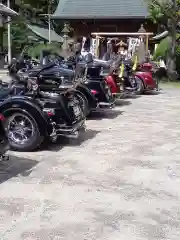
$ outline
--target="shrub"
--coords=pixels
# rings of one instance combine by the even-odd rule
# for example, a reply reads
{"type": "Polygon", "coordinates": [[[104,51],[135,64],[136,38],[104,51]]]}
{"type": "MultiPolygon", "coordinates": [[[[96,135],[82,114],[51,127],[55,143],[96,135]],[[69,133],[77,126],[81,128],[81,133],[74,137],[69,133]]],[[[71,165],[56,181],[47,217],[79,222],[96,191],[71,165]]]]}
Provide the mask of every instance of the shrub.
{"type": "MultiPolygon", "coordinates": [[[[154,54],[153,59],[154,60],[155,60],[159,57],[162,57],[165,61],[167,52],[169,49],[170,44],[171,40],[170,37],[167,37],[162,40],[161,41],[158,46],[154,54]]],[[[176,68],[179,73],[180,67],[180,45],[177,45],[176,52],[176,68]]],[[[177,34],[177,40],[178,38],[179,40],[180,34],[177,34]]]]}
{"type": "Polygon", "coordinates": [[[51,52],[51,54],[56,53],[58,54],[59,50],[60,52],[60,48],[59,44],[55,44],[51,43],[53,44],[39,44],[35,46],[29,48],[28,51],[28,55],[32,57],[32,58],[36,58],[36,57],[40,58],[41,52],[43,50],[47,50],[51,52]]]}
{"type": "Polygon", "coordinates": [[[164,59],[166,58],[166,54],[168,50],[169,44],[171,40],[170,37],[167,37],[162,40],[161,41],[157,47],[153,57],[154,61],[155,60],[160,57],[164,58],[164,59]]]}

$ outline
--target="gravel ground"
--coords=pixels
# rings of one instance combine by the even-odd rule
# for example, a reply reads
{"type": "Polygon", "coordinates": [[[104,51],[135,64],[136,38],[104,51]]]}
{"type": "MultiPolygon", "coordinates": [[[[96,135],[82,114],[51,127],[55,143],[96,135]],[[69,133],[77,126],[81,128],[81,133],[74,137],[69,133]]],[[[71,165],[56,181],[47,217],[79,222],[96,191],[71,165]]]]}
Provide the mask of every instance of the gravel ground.
{"type": "Polygon", "coordinates": [[[30,153],[13,153],[9,162],[0,164],[0,240],[119,240],[180,240],[180,234],[180,127],[180,90],[164,88],[161,94],[155,95],[145,95],[139,98],[122,100],[118,101],[117,106],[113,111],[109,111],[105,114],[97,114],[87,122],[87,130],[79,140],[64,140],[60,143],[51,145],[46,150],[30,153]]]}

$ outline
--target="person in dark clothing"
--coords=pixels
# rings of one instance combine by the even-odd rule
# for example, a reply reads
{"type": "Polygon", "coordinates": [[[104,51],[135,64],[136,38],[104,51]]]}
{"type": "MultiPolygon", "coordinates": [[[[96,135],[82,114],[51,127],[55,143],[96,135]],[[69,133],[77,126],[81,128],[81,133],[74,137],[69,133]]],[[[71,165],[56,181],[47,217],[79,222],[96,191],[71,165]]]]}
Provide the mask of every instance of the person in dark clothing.
{"type": "Polygon", "coordinates": [[[81,53],[82,43],[82,38],[77,38],[76,42],[74,44],[74,48],[75,54],[80,54],[81,53]]]}
{"type": "Polygon", "coordinates": [[[109,39],[108,43],[107,44],[107,52],[104,54],[103,59],[104,60],[106,61],[110,60],[114,60],[116,58],[117,48],[115,42],[115,40],[113,39],[109,39]]]}
{"type": "Polygon", "coordinates": [[[91,41],[90,37],[87,37],[84,45],[84,49],[87,51],[91,50],[90,49],[91,41]]]}

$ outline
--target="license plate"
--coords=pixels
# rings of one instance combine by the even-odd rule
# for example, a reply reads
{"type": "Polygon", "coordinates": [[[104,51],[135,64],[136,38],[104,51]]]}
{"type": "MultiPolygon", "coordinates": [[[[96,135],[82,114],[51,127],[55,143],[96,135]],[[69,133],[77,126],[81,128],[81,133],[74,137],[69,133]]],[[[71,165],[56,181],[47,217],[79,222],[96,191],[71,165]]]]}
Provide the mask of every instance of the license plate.
{"type": "Polygon", "coordinates": [[[79,107],[77,106],[73,106],[73,110],[75,115],[78,116],[79,116],[81,112],[79,107]]]}

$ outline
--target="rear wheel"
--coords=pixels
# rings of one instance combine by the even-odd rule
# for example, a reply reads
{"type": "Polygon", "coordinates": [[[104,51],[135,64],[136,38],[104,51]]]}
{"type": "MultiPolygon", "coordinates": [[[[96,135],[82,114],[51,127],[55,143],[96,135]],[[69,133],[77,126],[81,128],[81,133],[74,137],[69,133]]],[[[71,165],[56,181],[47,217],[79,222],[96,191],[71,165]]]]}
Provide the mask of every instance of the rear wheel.
{"type": "Polygon", "coordinates": [[[141,93],[142,95],[145,89],[144,84],[142,80],[143,79],[141,79],[137,77],[135,77],[136,88],[135,93],[136,91],[136,94],[140,95],[141,93]]]}
{"type": "Polygon", "coordinates": [[[79,92],[78,93],[77,91],[76,96],[78,99],[80,103],[81,109],[82,109],[85,116],[86,118],[90,113],[91,109],[90,108],[89,103],[86,97],[83,93],[79,92]]]}
{"type": "Polygon", "coordinates": [[[8,138],[10,147],[15,150],[20,151],[32,151],[39,147],[42,142],[45,139],[41,137],[38,125],[36,121],[32,116],[27,113],[17,112],[19,113],[14,113],[8,117],[6,119],[5,126],[6,134],[8,138]]]}

